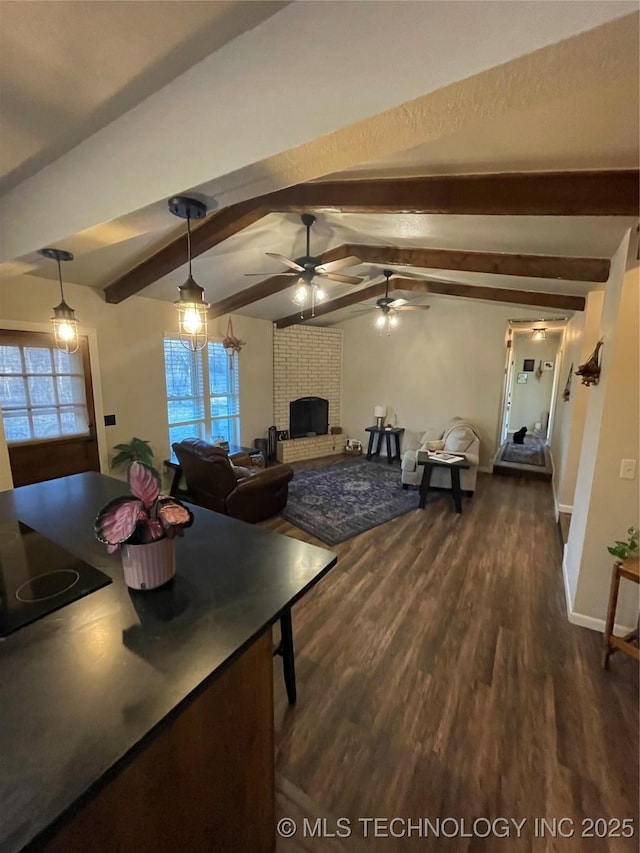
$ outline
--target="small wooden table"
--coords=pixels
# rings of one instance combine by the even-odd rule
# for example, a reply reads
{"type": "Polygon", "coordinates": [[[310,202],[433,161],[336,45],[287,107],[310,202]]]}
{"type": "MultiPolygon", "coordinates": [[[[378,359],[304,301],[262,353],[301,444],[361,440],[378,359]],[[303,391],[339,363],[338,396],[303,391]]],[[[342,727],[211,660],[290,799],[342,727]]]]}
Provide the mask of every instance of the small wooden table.
{"type": "Polygon", "coordinates": [[[465,460],[450,463],[442,461],[439,461],[424,451],[419,451],[417,457],[417,465],[424,465],[424,469],[420,487],[420,498],[419,507],[424,508],[426,504],[428,494],[432,471],[434,467],[445,467],[451,469],[452,495],[456,512],[462,514],[462,494],[460,480],[460,469],[470,469],[470,464],[465,460]]]}
{"type": "Polygon", "coordinates": [[[391,465],[394,460],[400,461],[400,441],[401,437],[404,432],[404,428],[395,427],[393,428],[370,426],[365,429],[370,435],[366,459],[369,461],[374,456],[380,457],[383,436],[386,436],[387,463],[391,465]],[[392,454],[392,437],[395,447],[395,454],[392,454]]]}
{"type": "Polygon", "coordinates": [[[605,630],[603,637],[603,646],[602,661],[603,667],[607,670],[610,656],[616,651],[620,651],[640,661],[640,649],[631,642],[638,642],[639,636],[638,628],[622,637],[618,637],[613,634],[619,588],[621,578],[625,578],[640,585],[640,559],[636,557],[621,561],[616,561],[613,565],[609,600],[605,630]]]}

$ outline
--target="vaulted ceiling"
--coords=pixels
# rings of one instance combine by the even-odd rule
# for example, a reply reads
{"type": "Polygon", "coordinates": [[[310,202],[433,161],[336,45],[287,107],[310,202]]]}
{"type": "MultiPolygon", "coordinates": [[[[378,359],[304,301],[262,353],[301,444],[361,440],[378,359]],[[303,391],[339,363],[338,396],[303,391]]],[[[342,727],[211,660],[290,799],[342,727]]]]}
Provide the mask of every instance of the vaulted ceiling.
{"type": "MultiPolygon", "coordinates": [[[[270,251],[294,258],[304,254],[304,231],[298,216],[303,209],[317,213],[311,236],[311,253],[329,259],[355,253],[363,262],[345,271],[364,279],[359,286],[329,283],[325,289],[339,310],[318,314],[317,322],[338,322],[351,316],[350,302],[375,299],[379,292],[369,289],[386,266],[395,271],[397,292],[419,299],[423,293],[484,299],[580,310],[580,298],[606,282],[604,263],[613,255],[625,231],[638,222],[637,168],[639,163],[638,38],[618,44],[603,43],[603,50],[617,50],[620,69],[612,81],[599,66],[586,68],[584,89],[485,118],[481,115],[459,128],[412,148],[363,161],[345,171],[322,178],[321,182],[214,210],[201,233],[216,233],[194,260],[194,277],[205,289],[215,317],[228,310],[285,323],[295,317],[289,281],[277,280],[283,268],[264,254],[270,251]],[[399,189],[405,176],[450,176],[467,174],[486,175],[478,193],[451,180],[428,185],[403,202],[399,189]],[[538,173],[616,170],[593,185],[594,175],[577,175],[566,185],[546,182],[538,173]],[[393,203],[386,206],[378,188],[394,186],[393,203]],[[511,189],[506,189],[499,174],[515,173],[511,189]],[[408,272],[425,278],[427,285],[404,277],[408,272]],[[359,183],[362,178],[385,181],[379,184],[359,183]],[[571,259],[586,259],[586,264],[572,264],[571,259]],[[247,273],[264,273],[249,279],[247,273]]],[[[184,225],[170,216],[163,201],[80,232],[57,244],[74,252],[77,260],[65,268],[66,280],[105,291],[107,301],[118,302],[134,294],[164,300],[176,299],[176,287],[186,279],[184,225]]],[[[54,277],[56,271],[32,253],[21,257],[17,268],[26,275],[54,277]]],[[[169,4],[168,6],[247,6],[246,16],[234,20],[229,9],[229,34],[260,18],[247,7],[284,4],[169,4]]],[[[183,30],[177,29],[173,44],[191,37],[203,10],[188,12],[183,30]]],[[[18,174],[27,161],[11,166],[11,156],[4,172],[18,174]]],[[[64,142],[51,139],[48,151],[64,142]]]]}

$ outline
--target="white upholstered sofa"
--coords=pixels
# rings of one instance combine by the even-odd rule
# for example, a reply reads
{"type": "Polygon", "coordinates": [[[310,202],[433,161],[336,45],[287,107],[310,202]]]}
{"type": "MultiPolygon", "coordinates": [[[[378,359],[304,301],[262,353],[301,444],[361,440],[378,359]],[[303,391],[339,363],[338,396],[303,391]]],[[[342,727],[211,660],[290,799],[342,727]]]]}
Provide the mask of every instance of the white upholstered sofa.
{"type": "MultiPolygon", "coordinates": [[[[442,432],[426,431],[420,439],[421,445],[418,450],[409,450],[404,453],[402,459],[402,480],[403,488],[407,489],[409,485],[419,485],[422,479],[424,467],[417,464],[417,455],[420,450],[444,450],[464,457],[471,467],[460,471],[461,491],[471,494],[475,491],[479,458],[480,439],[476,428],[463,418],[456,417],[451,420],[442,432]]],[[[444,466],[434,466],[431,477],[430,488],[451,488],[451,472],[444,466]]]]}

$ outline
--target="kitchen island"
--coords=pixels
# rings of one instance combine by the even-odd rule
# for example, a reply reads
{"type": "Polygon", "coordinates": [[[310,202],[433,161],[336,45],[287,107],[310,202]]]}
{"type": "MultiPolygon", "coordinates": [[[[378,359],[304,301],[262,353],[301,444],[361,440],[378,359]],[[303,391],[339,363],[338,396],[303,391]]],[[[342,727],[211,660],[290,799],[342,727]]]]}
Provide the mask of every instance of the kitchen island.
{"type": "Polygon", "coordinates": [[[271,627],[285,609],[303,596],[337,561],[333,553],[193,506],[195,523],[176,544],[178,574],[168,586],[152,592],[131,592],[123,582],[119,554],[111,555],[93,537],[93,516],[106,501],[127,491],[125,483],[90,472],[0,493],[0,556],[3,530],[17,519],[111,577],[114,582],[4,637],[0,645],[0,852],[9,853],[25,849],[56,851],[155,851],[271,853],[275,847],[273,697],[271,627]]]}

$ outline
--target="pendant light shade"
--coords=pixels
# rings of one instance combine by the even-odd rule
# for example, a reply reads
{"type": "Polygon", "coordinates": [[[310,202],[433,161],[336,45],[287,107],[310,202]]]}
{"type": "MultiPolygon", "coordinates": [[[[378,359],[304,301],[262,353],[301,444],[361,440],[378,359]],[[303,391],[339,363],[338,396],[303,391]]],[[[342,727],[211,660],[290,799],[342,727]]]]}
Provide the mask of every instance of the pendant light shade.
{"type": "Polygon", "coordinates": [[[537,341],[546,339],[546,328],[539,327],[541,328],[533,328],[531,339],[537,341]]]}
{"type": "Polygon", "coordinates": [[[64,298],[61,270],[61,261],[71,261],[75,258],[72,253],[54,248],[46,248],[39,251],[41,256],[57,261],[58,275],[61,299],[60,303],[53,308],[54,316],[50,319],[53,325],[55,342],[58,350],[72,354],[78,350],[79,343],[78,328],[78,321],[75,317],[75,312],[66,302],[64,298]]]}
{"type": "Polygon", "coordinates": [[[201,201],[183,196],[171,198],[168,204],[170,212],[176,216],[187,220],[187,239],[188,277],[185,283],[178,287],[179,297],[174,303],[178,313],[179,336],[181,342],[185,348],[193,352],[201,350],[205,347],[208,341],[208,314],[209,304],[205,301],[203,288],[193,279],[191,265],[191,220],[204,218],[207,212],[206,206],[201,201]]]}

